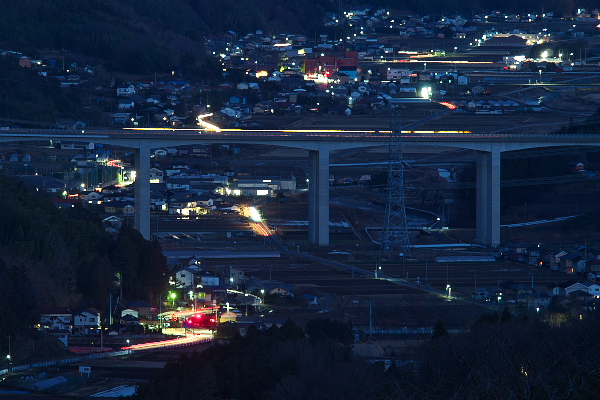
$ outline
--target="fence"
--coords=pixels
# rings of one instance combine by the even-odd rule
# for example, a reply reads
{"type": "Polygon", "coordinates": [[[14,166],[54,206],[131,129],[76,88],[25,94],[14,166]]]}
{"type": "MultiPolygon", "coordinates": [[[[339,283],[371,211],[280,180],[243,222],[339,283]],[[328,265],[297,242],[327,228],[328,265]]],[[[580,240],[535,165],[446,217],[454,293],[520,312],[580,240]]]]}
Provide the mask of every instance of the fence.
{"type": "Polygon", "coordinates": [[[120,351],[116,351],[97,354],[93,354],[85,356],[51,361],[29,364],[14,366],[7,369],[0,370],[0,376],[8,373],[9,372],[13,372],[26,370],[34,368],[41,368],[63,364],[75,363],[84,361],[85,360],[98,359],[103,358],[120,356],[132,354],[134,352],[131,350],[122,350],[120,351]]]}

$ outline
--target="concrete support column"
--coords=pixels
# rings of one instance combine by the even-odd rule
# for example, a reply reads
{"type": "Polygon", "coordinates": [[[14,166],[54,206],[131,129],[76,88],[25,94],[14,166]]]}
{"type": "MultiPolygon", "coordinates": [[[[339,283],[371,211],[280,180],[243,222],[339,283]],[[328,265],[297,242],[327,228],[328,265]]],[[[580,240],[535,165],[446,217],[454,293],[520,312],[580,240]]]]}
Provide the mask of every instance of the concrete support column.
{"type": "Polygon", "coordinates": [[[150,148],[148,142],[140,141],[139,148],[135,149],[135,168],[136,172],[135,187],[135,227],[142,235],[145,239],[150,240],[150,234],[150,148]]]}
{"type": "Polygon", "coordinates": [[[309,150],[309,157],[310,166],[309,175],[309,243],[324,246],[329,244],[329,150],[309,150]]]}
{"type": "Polygon", "coordinates": [[[477,243],[494,247],[500,245],[500,183],[501,175],[500,170],[501,164],[499,151],[493,151],[491,152],[479,153],[477,160],[476,201],[476,231],[477,243]]]}

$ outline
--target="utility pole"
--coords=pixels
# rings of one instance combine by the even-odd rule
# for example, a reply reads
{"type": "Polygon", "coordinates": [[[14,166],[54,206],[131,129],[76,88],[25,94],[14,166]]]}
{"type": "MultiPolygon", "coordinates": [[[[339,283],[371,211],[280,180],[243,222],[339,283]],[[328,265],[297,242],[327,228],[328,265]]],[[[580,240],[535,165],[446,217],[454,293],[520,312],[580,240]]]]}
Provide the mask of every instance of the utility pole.
{"type": "Polygon", "coordinates": [[[9,364],[8,369],[9,373],[11,370],[12,363],[11,354],[11,335],[8,335],[8,353],[6,358],[7,358],[9,364]]]}
{"type": "Polygon", "coordinates": [[[162,307],[162,296],[163,295],[159,296],[159,325],[162,333],[163,324],[162,307]]]}
{"type": "Polygon", "coordinates": [[[428,253],[429,252],[425,251],[426,258],[425,269],[426,276],[425,277],[425,284],[428,285],[428,253]]]}
{"type": "Polygon", "coordinates": [[[369,338],[373,337],[372,336],[372,328],[373,330],[372,323],[372,299],[370,299],[369,302],[369,338]]]}

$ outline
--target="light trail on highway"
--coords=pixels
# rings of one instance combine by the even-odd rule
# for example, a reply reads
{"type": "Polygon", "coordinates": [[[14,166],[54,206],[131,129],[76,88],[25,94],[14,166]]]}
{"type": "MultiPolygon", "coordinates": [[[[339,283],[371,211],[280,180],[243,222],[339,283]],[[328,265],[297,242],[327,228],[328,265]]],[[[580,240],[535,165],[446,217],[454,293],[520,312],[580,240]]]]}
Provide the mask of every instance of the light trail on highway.
{"type": "Polygon", "coordinates": [[[134,351],[139,350],[147,350],[152,349],[172,347],[195,344],[198,343],[207,342],[208,340],[212,340],[212,332],[208,331],[205,333],[201,333],[187,336],[175,339],[154,342],[150,342],[132,345],[122,348],[122,350],[130,350],[134,351]]]}

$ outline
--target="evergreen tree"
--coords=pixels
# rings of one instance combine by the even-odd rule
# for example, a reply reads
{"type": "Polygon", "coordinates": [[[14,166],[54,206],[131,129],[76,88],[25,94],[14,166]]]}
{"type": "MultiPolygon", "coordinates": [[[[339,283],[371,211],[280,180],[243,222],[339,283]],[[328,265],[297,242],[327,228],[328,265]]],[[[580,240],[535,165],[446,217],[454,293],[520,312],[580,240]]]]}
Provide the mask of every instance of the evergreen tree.
{"type": "Polygon", "coordinates": [[[504,323],[509,321],[513,318],[512,317],[510,310],[506,304],[500,318],[501,322],[504,323]]]}
{"type": "Polygon", "coordinates": [[[438,319],[434,327],[433,335],[431,340],[435,340],[444,337],[448,337],[449,333],[445,325],[441,319],[438,319]]]}

